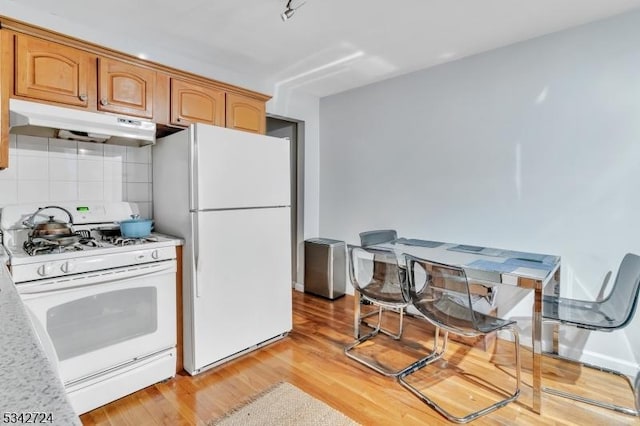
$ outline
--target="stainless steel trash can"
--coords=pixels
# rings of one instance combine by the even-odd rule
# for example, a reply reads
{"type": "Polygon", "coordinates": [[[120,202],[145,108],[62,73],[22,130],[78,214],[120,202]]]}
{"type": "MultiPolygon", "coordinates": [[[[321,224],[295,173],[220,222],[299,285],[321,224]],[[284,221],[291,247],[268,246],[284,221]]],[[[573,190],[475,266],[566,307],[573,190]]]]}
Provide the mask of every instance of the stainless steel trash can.
{"type": "Polygon", "coordinates": [[[344,241],[322,238],[309,239],[305,241],[305,260],[304,289],[305,293],[309,293],[324,297],[333,300],[344,295],[346,286],[346,245],[344,241]]]}

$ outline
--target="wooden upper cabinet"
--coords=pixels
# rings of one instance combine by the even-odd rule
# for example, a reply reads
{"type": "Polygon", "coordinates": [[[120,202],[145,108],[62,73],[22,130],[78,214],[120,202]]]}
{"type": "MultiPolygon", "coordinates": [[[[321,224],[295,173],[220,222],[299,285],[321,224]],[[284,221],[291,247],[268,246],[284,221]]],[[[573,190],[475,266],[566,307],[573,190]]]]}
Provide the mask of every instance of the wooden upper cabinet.
{"type": "Polygon", "coordinates": [[[100,57],[98,61],[98,110],[103,111],[153,119],[153,98],[156,81],[156,71],[119,61],[100,57]]]}
{"type": "Polygon", "coordinates": [[[9,167],[9,101],[10,93],[12,88],[14,59],[13,54],[13,39],[12,35],[6,31],[0,31],[0,170],[9,167]]]}
{"type": "Polygon", "coordinates": [[[171,124],[183,126],[187,126],[195,122],[204,123],[220,126],[225,126],[225,92],[222,90],[197,84],[197,83],[171,78],[171,107],[170,118],[171,124]]]}
{"type": "Polygon", "coordinates": [[[265,134],[266,130],[265,102],[260,100],[232,93],[227,93],[226,100],[226,127],[246,131],[262,134],[265,134]]]}
{"type": "Polygon", "coordinates": [[[196,122],[209,124],[262,134],[266,132],[265,102],[270,98],[266,95],[147,61],[8,18],[0,16],[0,169],[8,168],[9,138],[9,100],[13,98],[60,105],[65,107],[137,117],[155,122],[158,127],[158,134],[168,134],[196,122]]]}
{"type": "Polygon", "coordinates": [[[90,92],[94,90],[95,61],[96,56],[80,50],[29,36],[18,34],[15,38],[15,78],[14,89],[15,95],[39,100],[48,101],[82,107],[90,106],[91,99],[90,92]]]}

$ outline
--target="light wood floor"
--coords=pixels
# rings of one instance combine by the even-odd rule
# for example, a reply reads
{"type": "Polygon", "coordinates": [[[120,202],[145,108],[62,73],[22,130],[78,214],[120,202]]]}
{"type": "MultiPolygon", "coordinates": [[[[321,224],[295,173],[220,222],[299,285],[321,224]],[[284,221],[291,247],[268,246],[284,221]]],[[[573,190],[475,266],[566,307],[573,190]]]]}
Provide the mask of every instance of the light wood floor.
{"type": "MultiPolygon", "coordinates": [[[[81,416],[82,422],[87,425],[202,425],[244,402],[277,382],[287,381],[342,412],[363,425],[437,425],[449,423],[397,383],[395,379],[383,376],[344,356],[343,347],[352,340],[353,297],[347,296],[332,302],[315,296],[293,292],[294,329],[285,339],[194,377],[183,374],[167,382],[152,386],[81,416]]],[[[445,407],[458,414],[485,402],[492,389],[508,391],[515,382],[512,355],[513,344],[499,340],[497,345],[487,352],[450,341],[447,353],[448,364],[443,363],[423,369],[411,379],[423,387],[445,407]],[[493,384],[477,392],[477,387],[483,384],[481,377],[488,376],[493,384]]],[[[530,353],[523,350],[523,383],[521,396],[517,401],[473,422],[478,425],[587,425],[640,424],[637,418],[543,394],[543,415],[531,412],[531,394],[530,353]]],[[[618,382],[606,377],[588,375],[590,371],[544,358],[545,385],[576,386],[588,392],[631,404],[630,393],[623,382],[618,382]]],[[[362,354],[370,353],[380,362],[400,366],[422,353],[421,346],[430,346],[432,337],[421,321],[409,318],[402,346],[383,336],[357,350],[362,354]]]]}

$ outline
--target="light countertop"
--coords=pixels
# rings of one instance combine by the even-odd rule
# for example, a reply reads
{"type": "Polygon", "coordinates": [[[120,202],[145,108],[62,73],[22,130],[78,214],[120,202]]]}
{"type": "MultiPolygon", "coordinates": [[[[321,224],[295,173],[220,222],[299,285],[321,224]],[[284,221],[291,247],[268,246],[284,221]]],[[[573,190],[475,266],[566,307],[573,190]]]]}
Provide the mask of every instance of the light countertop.
{"type": "Polygon", "coordinates": [[[53,420],[46,423],[57,425],[81,425],[80,420],[73,410],[57,373],[45,354],[34,331],[24,306],[16,290],[5,264],[4,251],[0,245],[0,382],[0,421],[8,423],[45,423],[37,420],[53,420]],[[15,412],[15,416],[23,415],[23,421],[12,421],[15,412]]]}

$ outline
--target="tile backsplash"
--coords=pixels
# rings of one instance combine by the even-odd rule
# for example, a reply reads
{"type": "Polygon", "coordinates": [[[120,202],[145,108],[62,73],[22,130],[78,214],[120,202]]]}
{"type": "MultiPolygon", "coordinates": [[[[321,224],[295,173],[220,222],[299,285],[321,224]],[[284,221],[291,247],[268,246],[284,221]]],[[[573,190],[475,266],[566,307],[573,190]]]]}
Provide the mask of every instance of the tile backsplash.
{"type": "Polygon", "coordinates": [[[0,171],[0,207],[9,204],[32,202],[49,202],[53,204],[58,201],[125,201],[134,202],[139,206],[141,217],[152,218],[152,165],[151,146],[139,147],[130,147],[17,135],[12,134],[10,139],[9,160],[9,168],[0,171]]]}

